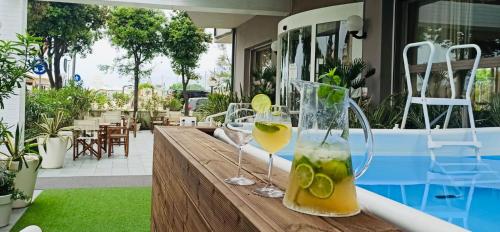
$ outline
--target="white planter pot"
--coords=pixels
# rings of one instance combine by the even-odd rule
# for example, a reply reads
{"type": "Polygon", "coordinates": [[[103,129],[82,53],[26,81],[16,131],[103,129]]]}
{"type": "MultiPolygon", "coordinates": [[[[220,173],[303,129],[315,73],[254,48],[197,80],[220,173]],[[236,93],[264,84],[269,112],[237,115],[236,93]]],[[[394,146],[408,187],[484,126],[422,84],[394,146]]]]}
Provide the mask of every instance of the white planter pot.
{"type": "Polygon", "coordinates": [[[12,211],[12,205],[11,194],[8,195],[0,196],[0,227],[3,227],[8,225],[10,220],[10,218],[12,211]]]}
{"type": "Polygon", "coordinates": [[[14,208],[22,208],[27,206],[31,203],[31,199],[33,195],[35,187],[38,171],[36,168],[38,164],[39,160],[37,156],[26,156],[25,159],[28,164],[28,168],[23,163],[23,168],[18,172],[18,162],[12,162],[10,166],[10,170],[16,172],[16,176],[14,180],[15,189],[16,188],[25,194],[29,198],[26,200],[17,200],[13,201],[12,206],[14,208]]]}
{"type": "Polygon", "coordinates": [[[47,149],[45,151],[43,144],[43,139],[38,139],[38,145],[40,154],[43,158],[41,166],[43,168],[51,169],[58,168],[62,168],[63,166],[65,155],[66,155],[68,139],[61,137],[56,137],[54,138],[48,138],[45,143],[47,149]]]}

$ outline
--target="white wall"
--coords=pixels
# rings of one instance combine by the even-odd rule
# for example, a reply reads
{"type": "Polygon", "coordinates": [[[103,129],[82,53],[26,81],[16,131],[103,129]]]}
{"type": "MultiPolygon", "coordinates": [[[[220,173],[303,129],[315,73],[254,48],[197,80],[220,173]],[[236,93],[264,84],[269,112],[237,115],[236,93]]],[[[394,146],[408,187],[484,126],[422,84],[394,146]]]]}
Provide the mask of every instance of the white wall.
{"type": "MultiPolygon", "coordinates": [[[[16,38],[16,34],[24,34],[26,30],[27,12],[27,0],[0,0],[0,39],[15,40],[16,38]]],[[[5,101],[5,108],[0,110],[0,118],[3,118],[3,122],[14,126],[18,123],[24,126],[24,117],[25,93],[24,82],[23,87],[17,90],[15,95],[5,101]]]]}

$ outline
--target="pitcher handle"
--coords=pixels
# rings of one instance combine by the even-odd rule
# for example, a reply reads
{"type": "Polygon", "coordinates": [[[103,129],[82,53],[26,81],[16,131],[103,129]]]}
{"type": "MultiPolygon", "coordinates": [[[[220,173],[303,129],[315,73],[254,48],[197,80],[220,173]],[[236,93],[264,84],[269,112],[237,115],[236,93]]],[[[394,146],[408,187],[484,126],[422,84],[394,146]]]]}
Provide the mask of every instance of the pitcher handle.
{"type": "Polygon", "coordinates": [[[356,179],[363,175],[365,173],[369,166],[372,160],[373,156],[373,135],[371,131],[371,128],[367,119],[361,108],[360,108],[356,102],[349,98],[349,104],[352,108],[355,114],[362,126],[364,133],[366,148],[365,155],[364,164],[359,166],[356,169],[354,174],[356,179]]]}

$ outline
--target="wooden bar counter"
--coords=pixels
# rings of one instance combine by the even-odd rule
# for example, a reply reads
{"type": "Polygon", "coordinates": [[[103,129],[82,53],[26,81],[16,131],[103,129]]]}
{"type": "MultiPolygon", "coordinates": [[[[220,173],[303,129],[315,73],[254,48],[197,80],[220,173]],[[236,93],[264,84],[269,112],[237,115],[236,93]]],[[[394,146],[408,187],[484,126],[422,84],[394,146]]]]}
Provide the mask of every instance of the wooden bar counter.
{"type": "MultiPolygon", "coordinates": [[[[201,131],[195,128],[169,127],[156,127],[154,134],[154,153],[153,170],[152,215],[151,231],[165,232],[170,231],[287,231],[400,231],[397,227],[371,215],[362,213],[356,216],[343,218],[326,218],[302,214],[289,210],[282,205],[281,199],[263,198],[252,194],[251,190],[257,186],[234,186],[226,184],[223,180],[236,174],[237,168],[237,152],[235,148],[210,136],[210,130],[201,131]]],[[[265,182],[266,164],[262,161],[247,155],[244,158],[244,175],[253,178],[259,186],[265,182]]],[[[275,167],[273,175],[274,184],[285,190],[288,174],[275,167]]]]}

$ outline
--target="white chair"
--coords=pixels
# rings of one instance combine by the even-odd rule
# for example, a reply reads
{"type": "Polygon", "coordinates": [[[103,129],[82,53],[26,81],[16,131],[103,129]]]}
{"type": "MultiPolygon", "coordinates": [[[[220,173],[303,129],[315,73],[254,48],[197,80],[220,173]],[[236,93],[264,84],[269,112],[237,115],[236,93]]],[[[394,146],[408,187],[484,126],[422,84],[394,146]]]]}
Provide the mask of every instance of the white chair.
{"type": "Polygon", "coordinates": [[[19,232],[42,232],[42,229],[39,227],[35,225],[31,225],[27,227],[26,227],[19,232]]]}
{"type": "Polygon", "coordinates": [[[408,94],[401,127],[404,130],[409,110],[411,104],[418,104],[422,105],[425,125],[427,131],[428,143],[432,161],[435,161],[435,157],[434,150],[447,146],[454,146],[473,147],[476,157],[480,161],[479,149],[482,145],[477,139],[471,99],[472,88],[474,83],[476,71],[480,61],[481,53],[479,46],[472,44],[451,46],[446,53],[446,58],[448,69],[448,75],[451,91],[451,98],[434,98],[426,96],[427,89],[432,66],[432,61],[434,56],[435,50],[434,44],[428,41],[413,43],[409,44],[404,48],[403,57],[408,94]],[[447,129],[453,106],[463,106],[467,107],[470,126],[472,137],[471,141],[437,141],[433,140],[428,110],[428,105],[443,105],[448,106],[446,117],[443,129],[447,129]],[[453,75],[453,71],[451,61],[451,52],[458,49],[476,49],[476,55],[466,89],[465,98],[456,98],[455,87],[453,75]],[[412,97],[412,87],[410,75],[408,59],[407,55],[408,49],[418,47],[428,46],[430,50],[420,96],[412,97]]]}
{"type": "Polygon", "coordinates": [[[197,124],[197,118],[195,117],[180,117],[180,121],[179,122],[180,126],[196,126],[197,124]]]}

